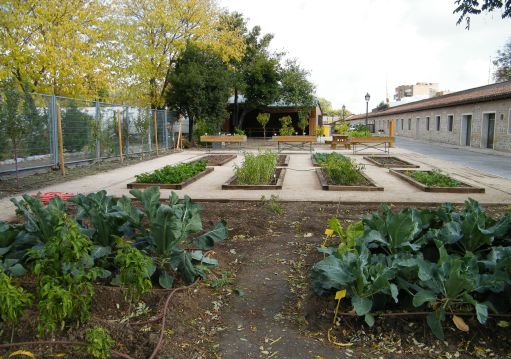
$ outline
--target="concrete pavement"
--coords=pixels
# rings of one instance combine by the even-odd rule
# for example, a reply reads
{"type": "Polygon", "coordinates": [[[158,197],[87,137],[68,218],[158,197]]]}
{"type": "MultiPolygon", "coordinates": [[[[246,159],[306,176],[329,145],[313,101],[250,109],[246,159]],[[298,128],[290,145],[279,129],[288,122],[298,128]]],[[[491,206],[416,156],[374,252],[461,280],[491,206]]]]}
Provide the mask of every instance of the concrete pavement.
{"type": "MultiPolygon", "coordinates": [[[[185,193],[195,200],[259,200],[263,194],[268,199],[273,193],[283,201],[316,201],[368,203],[380,202],[411,203],[440,203],[444,202],[461,203],[470,196],[482,203],[511,204],[511,180],[490,174],[484,173],[464,166],[400,148],[393,148],[390,154],[419,165],[424,169],[437,168],[470,185],[485,187],[486,193],[478,194],[426,193],[391,175],[388,170],[370,164],[362,158],[365,153],[352,155],[350,150],[335,151],[353,157],[359,162],[365,164],[366,172],[378,185],[384,187],[384,192],[361,192],[353,191],[339,192],[322,190],[316,176],[309,152],[288,152],[291,156],[282,190],[222,190],[220,186],[233,175],[233,167],[243,161],[243,154],[233,151],[221,151],[238,154],[237,158],[223,166],[215,167],[213,172],[177,192],[181,198],[185,193]]],[[[74,193],[88,193],[105,189],[109,194],[118,196],[130,194],[125,184],[133,181],[136,174],[152,171],[165,165],[193,160],[209,152],[203,151],[188,150],[145,162],[68,182],[41,188],[41,192],[59,191],[74,193]]],[[[0,199],[0,220],[14,220],[14,207],[8,198],[0,199]]],[[[317,152],[331,152],[325,145],[316,147],[317,152]]],[[[172,190],[161,190],[162,197],[168,197],[172,190]]]]}

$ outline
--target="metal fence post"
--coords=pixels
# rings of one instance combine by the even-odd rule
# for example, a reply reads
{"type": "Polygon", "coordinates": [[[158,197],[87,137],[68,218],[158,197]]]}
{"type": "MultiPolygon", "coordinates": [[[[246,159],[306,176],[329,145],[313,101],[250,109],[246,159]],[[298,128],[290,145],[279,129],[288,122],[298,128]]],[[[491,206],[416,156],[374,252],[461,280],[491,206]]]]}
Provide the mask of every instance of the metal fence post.
{"type": "Polygon", "coordinates": [[[129,108],[127,105],[125,108],[125,119],[126,137],[126,153],[128,157],[130,153],[129,128],[129,108]]]}
{"type": "Polygon", "coordinates": [[[52,132],[51,131],[52,139],[52,149],[53,165],[55,168],[59,165],[58,152],[57,126],[57,99],[55,94],[51,95],[50,108],[51,108],[50,115],[51,126],[52,132]]]}
{"type": "Polygon", "coordinates": [[[165,108],[164,113],[164,131],[163,131],[165,138],[165,149],[167,150],[169,149],[168,142],[168,130],[167,125],[168,127],[167,116],[167,108],[165,108]]]}
{"type": "Polygon", "coordinates": [[[99,101],[96,101],[95,110],[96,130],[96,161],[100,161],[101,156],[100,141],[99,136],[100,138],[101,129],[100,110],[100,106],[99,101]]]}
{"type": "Polygon", "coordinates": [[[148,130],[147,137],[148,135],[147,141],[148,139],[148,151],[150,154],[152,150],[151,141],[152,136],[151,135],[151,117],[149,120],[148,130]]]}

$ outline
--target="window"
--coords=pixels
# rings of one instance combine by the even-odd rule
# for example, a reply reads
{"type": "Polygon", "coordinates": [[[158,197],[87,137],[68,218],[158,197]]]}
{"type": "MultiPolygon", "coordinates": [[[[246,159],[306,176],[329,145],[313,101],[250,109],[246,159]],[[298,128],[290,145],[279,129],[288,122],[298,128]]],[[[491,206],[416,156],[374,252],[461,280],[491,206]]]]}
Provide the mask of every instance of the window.
{"type": "Polygon", "coordinates": [[[401,130],[405,129],[404,128],[404,119],[401,119],[401,130]]]}
{"type": "Polygon", "coordinates": [[[428,117],[430,116],[426,117],[426,130],[429,131],[430,129],[430,117],[428,117]]]}
{"type": "Polygon", "coordinates": [[[451,132],[453,131],[453,115],[448,115],[448,131],[451,132]]]}
{"type": "Polygon", "coordinates": [[[390,127],[390,121],[386,121],[386,128],[389,129],[390,127]]]}
{"type": "Polygon", "coordinates": [[[411,130],[411,118],[409,118],[408,121],[408,130],[411,130]]]}
{"type": "Polygon", "coordinates": [[[440,116],[436,116],[436,130],[439,131],[440,131],[440,122],[441,118],[440,116]]]}

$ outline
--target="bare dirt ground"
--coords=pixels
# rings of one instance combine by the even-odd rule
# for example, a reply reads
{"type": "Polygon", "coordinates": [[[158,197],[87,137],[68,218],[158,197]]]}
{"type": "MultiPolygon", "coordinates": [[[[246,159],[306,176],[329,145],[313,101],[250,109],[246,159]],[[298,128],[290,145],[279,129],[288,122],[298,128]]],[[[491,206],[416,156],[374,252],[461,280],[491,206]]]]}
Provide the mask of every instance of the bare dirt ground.
{"type": "MultiPolygon", "coordinates": [[[[336,302],[331,298],[320,298],[310,291],[308,276],[311,265],[323,256],[316,251],[324,239],[323,234],[328,218],[335,216],[345,224],[356,221],[378,208],[374,206],[309,203],[282,203],[277,201],[251,202],[201,202],[204,228],[209,228],[221,218],[226,219],[230,230],[229,239],[215,247],[214,254],[221,264],[213,269],[209,280],[200,282],[193,287],[179,292],[172,296],[163,334],[163,346],[158,358],[190,359],[209,358],[326,358],[511,358],[511,332],[509,328],[499,328],[493,318],[483,327],[470,317],[466,319],[471,328],[469,333],[458,332],[452,324],[447,323],[445,342],[437,340],[432,336],[423,317],[378,318],[374,327],[370,328],[357,318],[344,316],[333,326],[332,320],[336,302]],[[348,343],[352,346],[339,346],[333,343],[348,343]],[[327,333],[331,327],[333,335],[329,340],[327,333]]],[[[98,324],[108,328],[116,342],[115,349],[128,354],[134,358],[148,358],[157,344],[161,329],[159,315],[169,291],[154,290],[142,300],[146,309],[129,308],[124,302],[122,291],[111,287],[96,287],[92,317],[88,325],[98,324]],[[138,313],[127,321],[122,319],[138,313]]],[[[32,312],[16,326],[14,342],[36,339],[35,320],[36,313],[32,312]]],[[[21,347],[39,355],[62,354],[69,358],[87,357],[71,346],[21,347]]],[[[83,340],[83,329],[73,327],[55,335],[55,339],[83,340]]],[[[4,327],[0,337],[0,342],[9,342],[11,329],[4,327]]],[[[503,206],[486,208],[494,216],[510,209],[503,206]]],[[[352,309],[341,304],[341,311],[346,312],[352,309]]]]}

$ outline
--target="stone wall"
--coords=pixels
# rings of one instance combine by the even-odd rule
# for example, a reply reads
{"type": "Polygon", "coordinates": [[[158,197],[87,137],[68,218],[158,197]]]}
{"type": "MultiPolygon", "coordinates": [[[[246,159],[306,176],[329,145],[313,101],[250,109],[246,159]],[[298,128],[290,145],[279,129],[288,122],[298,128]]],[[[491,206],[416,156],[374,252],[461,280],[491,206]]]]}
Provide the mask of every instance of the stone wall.
{"type": "MultiPolygon", "coordinates": [[[[487,121],[483,120],[494,114],[495,118],[494,141],[493,150],[511,152],[511,123],[510,119],[511,113],[511,99],[502,100],[434,109],[423,110],[419,111],[379,117],[370,117],[368,123],[375,121],[376,132],[383,132],[388,135],[389,130],[388,121],[395,120],[396,135],[430,141],[458,145],[465,145],[462,133],[462,117],[471,116],[470,146],[476,148],[486,148],[487,121]],[[448,127],[448,117],[452,115],[452,131],[448,127]],[[437,131],[437,116],[440,116],[440,127],[437,131]],[[427,127],[427,120],[429,116],[429,131],[427,127]]],[[[355,122],[364,123],[364,120],[355,122]]]]}

